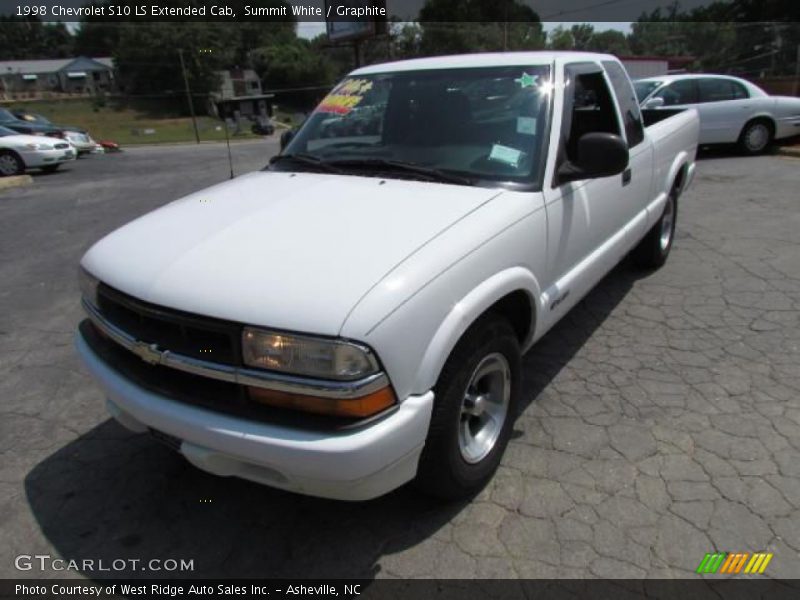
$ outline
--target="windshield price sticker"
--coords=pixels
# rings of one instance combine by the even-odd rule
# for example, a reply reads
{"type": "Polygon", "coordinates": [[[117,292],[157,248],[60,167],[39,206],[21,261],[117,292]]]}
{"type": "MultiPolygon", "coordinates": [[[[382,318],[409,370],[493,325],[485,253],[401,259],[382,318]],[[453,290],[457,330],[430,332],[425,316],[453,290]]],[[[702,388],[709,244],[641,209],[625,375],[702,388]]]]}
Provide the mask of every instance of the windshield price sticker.
{"type": "Polygon", "coordinates": [[[533,117],[519,116],[517,118],[517,133],[527,135],[536,135],[537,119],[533,117]]]}
{"type": "Polygon", "coordinates": [[[516,168],[519,164],[520,160],[524,153],[522,151],[509,147],[498,144],[493,144],[490,154],[488,159],[504,163],[516,168]]]}
{"type": "Polygon", "coordinates": [[[515,168],[519,166],[519,161],[525,153],[520,150],[499,144],[493,144],[492,150],[489,154],[489,160],[494,160],[510,165],[515,168]]]}
{"type": "Polygon", "coordinates": [[[346,115],[363,100],[364,94],[372,89],[373,83],[365,79],[347,79],[333,89],[329,95],[325,97],[318,107],[316,111],[341,115],[346,115]]]}

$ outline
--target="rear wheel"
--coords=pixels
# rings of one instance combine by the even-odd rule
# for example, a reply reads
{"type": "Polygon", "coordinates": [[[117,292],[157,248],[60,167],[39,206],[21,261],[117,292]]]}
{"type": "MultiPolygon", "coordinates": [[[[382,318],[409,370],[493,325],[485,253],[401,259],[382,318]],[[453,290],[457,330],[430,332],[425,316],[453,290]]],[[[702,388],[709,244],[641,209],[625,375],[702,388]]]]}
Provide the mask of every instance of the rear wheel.
{"type": "Polygon", "coordinates": [[[9,150],[0,151],[0,176],[10,176],[22,174],[25,169],[25,165],[21,158],[15,153],[9,150]]]}
{"type": "Polygon", "coordinates": [[[677,218],[677,206],[678,192],[674,188],[668,197],[661,217],[633,251],[634,258],[638,265],[644,268],[655,269],[661,267],[666,261],[670,252],[673,242],[677,218]]]}
{"type": "Polygon", "coordinates": [[[766,151],[772,141],[773,134],[773,130],[769,122],[764,120],[755,120],[746,124],[739,138],[739,146],[743,153],[750,155],[756,155],[761,154],[766,151]]]}
{"type": "Polygon", "coordinates": [[[477,492],[489,481],[499,464],[510,437],[518,405],[521,363],[519,343],[513,329],[504,318],[489,314],[474,324],[458,343],[448,359],[435,387],[435,401],[429,433],[420,461],[416,485],[425,492],[442,498],[453,499],[468,497],[477,492]]]}

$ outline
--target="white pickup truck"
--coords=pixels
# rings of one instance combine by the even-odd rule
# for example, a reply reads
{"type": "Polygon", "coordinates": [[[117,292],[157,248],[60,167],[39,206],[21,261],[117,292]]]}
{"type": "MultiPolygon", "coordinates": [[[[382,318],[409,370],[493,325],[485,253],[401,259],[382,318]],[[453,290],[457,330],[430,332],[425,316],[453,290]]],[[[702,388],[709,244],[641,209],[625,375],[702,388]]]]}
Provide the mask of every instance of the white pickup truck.
{"type": "Polygon", "coordinates": [[[358,68],[332,90],[268,167],[177,200],[124,226],[96,243],[81,260],[82,303],[88,314],[76,337],[78,351],[106,394],[109,413],[132,431],[147,432],[176,448],[195,466],[221,476],[236,476],[301,493],[348,500],[372,499],[414,479],[423,490],[448,498],[473,494],[491,478],[504,452],[523,393],[520,357],[630,251],[645,268],[663,265],[673,242],[679,197],[693,178],[699,121],[694,111],[654,111],[654,125],[640,109],[631,83],[617,58],[600,54],[528,52],[427,58],[358,68]]]}

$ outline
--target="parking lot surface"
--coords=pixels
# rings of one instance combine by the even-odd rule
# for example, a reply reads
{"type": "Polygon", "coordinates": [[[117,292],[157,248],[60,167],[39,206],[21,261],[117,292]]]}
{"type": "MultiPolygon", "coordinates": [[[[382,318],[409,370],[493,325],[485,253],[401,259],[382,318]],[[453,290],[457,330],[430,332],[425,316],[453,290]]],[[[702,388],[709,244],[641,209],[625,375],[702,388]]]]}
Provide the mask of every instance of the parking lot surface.
{"type": "MultiPolygon", "coordinates": [[[[13,562],[18,554],[48,554],[69,559],[193,559],[195,570],[171,576],[301,577],[688,577],[708,552],[774,552],[765,577],[800,576],[800,214],[800,161],[791,158],[712,155],[699,162],[697,180],[680,203],[676,244],[665,268],[648,274],[622,263],[527,355],[524,362],[526,407],[496,478],[473,502],[440,505],[406,488],[366,504],[350,504],[296,496],[246,482],[208,476],[150,438],[131,434],[106,417],[101,393],[82,368],[71,345],[79,314],[76,261],[93,241],[139,214],[229,176],[224,145],[144,148],[82,160],[53,175],[36,176],[33,186],[0,193],[0,526],[0,577],[109,576],[102,572],[17,571],[13,562]]],[[[277,148],[273,140],[232,146],[237,173],[259,168],[277,148]]],[[[136,570],[114,575],[162,576],[167,573],[136,570]]]]}

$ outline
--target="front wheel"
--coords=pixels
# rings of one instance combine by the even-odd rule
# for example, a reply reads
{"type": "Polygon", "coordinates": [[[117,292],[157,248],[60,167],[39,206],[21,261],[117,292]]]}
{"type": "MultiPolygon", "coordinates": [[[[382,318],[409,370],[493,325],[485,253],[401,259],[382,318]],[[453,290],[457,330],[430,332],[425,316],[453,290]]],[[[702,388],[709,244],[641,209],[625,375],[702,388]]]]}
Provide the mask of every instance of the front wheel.
{"type": "Polygon", "coordinates": [[[509,440],[519,402],[521,361],[520,349],[516,334],[507,321],[500,316],[488,315],[473,325],[458,343],[448,359],[434,389],[435,400],[429,433],[420,460],[416,485],[425,492],[442,498],[453,499],[468,497],[482,489],[496,471],[509,440]]]}
{"type": "Polygon", "coordinates": [[[0,176],[10,176],[23,174],[25,170],[25,165],[21,158],[15,153],[9,150],[0,151],[0,176]]]}
{"type": "Polygon", "coordinates": [[[637,264],[643,268],[654,269],[661,267],[667,261],[673,242],[677,218],[677,205],[678,193],[673,188],[668,197],[661,217],[632,252],[637,264]]]}

